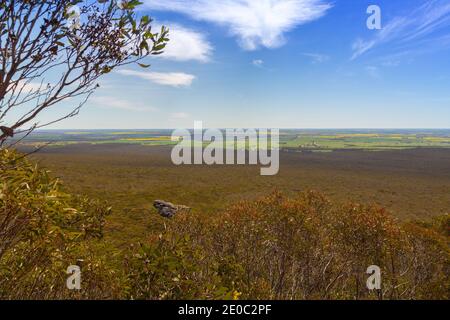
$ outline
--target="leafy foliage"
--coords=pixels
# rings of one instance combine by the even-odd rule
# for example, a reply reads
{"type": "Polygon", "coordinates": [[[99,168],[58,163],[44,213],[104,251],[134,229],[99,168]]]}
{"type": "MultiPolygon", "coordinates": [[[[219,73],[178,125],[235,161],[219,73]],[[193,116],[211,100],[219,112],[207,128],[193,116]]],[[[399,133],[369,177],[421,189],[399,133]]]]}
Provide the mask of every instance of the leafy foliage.
{"type": "Polygon", "coordinates": [[[216,265],[209,268],[201,267],[206,261],[206,252],[199,247],[192,246],[189,234],[179,237],[174,234],[160,234],[147,244],[140,244],[139,248],[131,250],[132,255],[126,259],[126,271],[128,275],[129,285],[128,297],[135,299],[230,299],[235,297],[236,293],[221,285],[221,280],[218,274],[216,265]]]}
{"type": "Polygon", "coordinates": [[[111,283],[112,270],[106,267],[104,259],[90,248],[90,244],[102,238],[105,219],[111,209],[98,202],[71,195],[63,191],[58,180],[50,177],[49,172],[39,169],[15,153],[4,150],[0,154],[0,298],[36,299],[59,298],[98,298],[114,296],[114,283],[111,283]],[[84,287],[80,292],[72,292],[66,289],[67,266],[81,263],[84,287]],[[100,290],[104,287],[108,290],[100,290]]]}

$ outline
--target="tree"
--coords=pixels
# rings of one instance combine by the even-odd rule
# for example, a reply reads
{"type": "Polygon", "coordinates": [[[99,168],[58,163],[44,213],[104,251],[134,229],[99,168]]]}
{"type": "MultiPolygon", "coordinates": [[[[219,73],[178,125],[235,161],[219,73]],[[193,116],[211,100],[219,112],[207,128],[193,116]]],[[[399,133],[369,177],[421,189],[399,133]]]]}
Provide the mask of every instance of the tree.
{"type": "Polygon", "coordinates": [[[111,212],[111,208],[105,203],[69,193],[58,179],[51,176],[48,171],[40,168],[13,150],[3,149],[0,153],[0,299],[111,299],[120,297],[119,277],[120,273],[106,258],[105,251],[115,250],[102,241],[106,218],[111,212]],[[82,290],[68,290],[66,286],[67,267],[75,264],[83,267],[82,290]]]}
{"type": "Polygon", "coordinates": [[[18,134],[23,138],[34,130],[77,115],[80,109],[98,86],[97,80],[117,67],[137,62],[141,67],[149,67],[141,62],[147,56],[161,54],[168,40],[168,30],[164,27],[153,33],[150,16],[137,17],[136,8],[142,3],[137,0],[120,1],[116,0],[0,0],[0,148],[10,138],[18,134]],[[49,122],[41,123],[38,116],[48,109],[69,98],[76,102],[71,112],[57,116],[49,122]]]}

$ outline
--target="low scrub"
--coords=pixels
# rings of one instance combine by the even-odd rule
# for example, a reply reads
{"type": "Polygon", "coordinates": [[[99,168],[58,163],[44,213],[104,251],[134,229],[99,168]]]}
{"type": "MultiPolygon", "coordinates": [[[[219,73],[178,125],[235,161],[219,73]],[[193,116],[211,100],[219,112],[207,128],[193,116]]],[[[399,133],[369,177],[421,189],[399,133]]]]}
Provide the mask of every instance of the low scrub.
{"type": "Polygon", "coordinates": [[[319,192],[307,192],[291,198],[276,192],[260,200],[240,202],[221,213],[208,216],[181,212],[172,219],[159,218],[158,232],[148,234],[148,240],[125,249],[112,248],[103,238],[105,221],[111,210],[106,204],[67,193],[58,181],[14,152],[3,150],[0,154],[0,299],[104,299],[113,298],[136,299],[449,299],[449,217],[446,215],[427,222],[398,222],[382,208],[355,204],[342,205],[331,202],[319,192]],[[82,271],[82,289],[73,291],[66,289],[67,267],[78,263],[82,271]],[[381,290],[368,290],[366,269],[373,264],[381,268],[381,290]],[[111,255],[121,257],[122,263],[112,262],[111,255]]]}
{"type": "MultiPolygon", "coordinates": [[[[164,270],[174,270],[165,279],[164,283],[180,290],[174,297],[203,298],[215,298],[214,292],[208,289],[220,290],[229,298],[256,299],[448,299],[449,279],[448,214],[429,223],[413,222],[401,223],[392,218],[385,210],[376,206],[364,206],[356,204],[340,205],[332,203],[319,192],[306,192],[292,199],[276,193],[257,201],[239,203],[221,214],[207,218],[183,213],[167,223],[166,231],[158,237],[149,240],[142,250],[147,253],[133,255],[130,273],[132,279],[131,292],[137,293],[136,297],[157,299],[167,297],[165,290],[148,296],[149,290],[141,290],[143,285],[150,284],[149,279],[155,279],[155,274],[164,270]],[[374,264],[381,269],[381,290],[368,290],[366,283],[369,276],[366,269],[374,264]],[[154,263],[162,257],[161,253],[178,268],[155,267],[154,263]],[[155,252],[159,252],[157,258],[151,258],[155,252]],[[183,268],[184,263],[190,267],[183,268]],[[171,255],[178,254],[176,259],[171,255]]],[[[155,290],[158,286],[149,285],[155,290]]]]}
{"type": "Polygon", "coordinates": [[[114,272],[111,268],[107,267],[104,257],[95,253],[92,244],[102,238],[105,219],[111,209],[101,203],[66,193],[57,179],[50,177],[49,172],[39,169],[14,152],[3,150],[0,154],[0,299],[58,299],[107,298],[117,296],[115,285],[112,281],[114,272]],[[78,264],[83,270],[83,289],[79,291],[71,291],[66,288],[67,267],[78,264]]]}

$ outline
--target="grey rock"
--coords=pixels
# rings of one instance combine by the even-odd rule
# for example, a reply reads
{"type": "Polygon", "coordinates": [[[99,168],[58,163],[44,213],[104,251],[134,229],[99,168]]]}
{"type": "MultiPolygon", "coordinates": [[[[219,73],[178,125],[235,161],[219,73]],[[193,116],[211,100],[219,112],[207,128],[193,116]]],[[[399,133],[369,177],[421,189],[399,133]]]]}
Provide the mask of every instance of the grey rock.
{"type": "Polygon", "coordinates": [[[190,208],[186,206],[182,205],[176,205],[172,203],[161,200],[155,200],[153,204],[153,206],[157,209],[159,214],[163,217],[167,218],[171,218],[175,216],[175,214],[181,211],[184,211],[189,212],[190,208]]]}

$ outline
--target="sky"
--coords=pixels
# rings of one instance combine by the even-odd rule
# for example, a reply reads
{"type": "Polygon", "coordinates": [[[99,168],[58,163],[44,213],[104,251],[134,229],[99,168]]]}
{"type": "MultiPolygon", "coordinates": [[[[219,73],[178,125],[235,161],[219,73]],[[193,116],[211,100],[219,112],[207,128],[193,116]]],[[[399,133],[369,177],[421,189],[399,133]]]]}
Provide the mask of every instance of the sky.
{"type": "MultiPolygon", "coordinates": [[[[84,107],[78,116],[53,126],[60,129],[121,129],[192,128],[195,119],[203,121],[204,127],[217,128],[233,127],[246,128],[450,128],[450,0],[239,0],[140,0],[145,2],[140,11],[153,17],[155,27],[162,25],[169,27],[171,40],[164,55],[148,58],[151,68],[145,69],[135,66],[127,66],[116,70],[102,79],[100,88],[84,107]],[[381,30],[371,30],[366,26],[368,5],[378,5],[381,10],[381,30]]],[[[69,107],[69,101],[60,111],[69,107]]]]}

